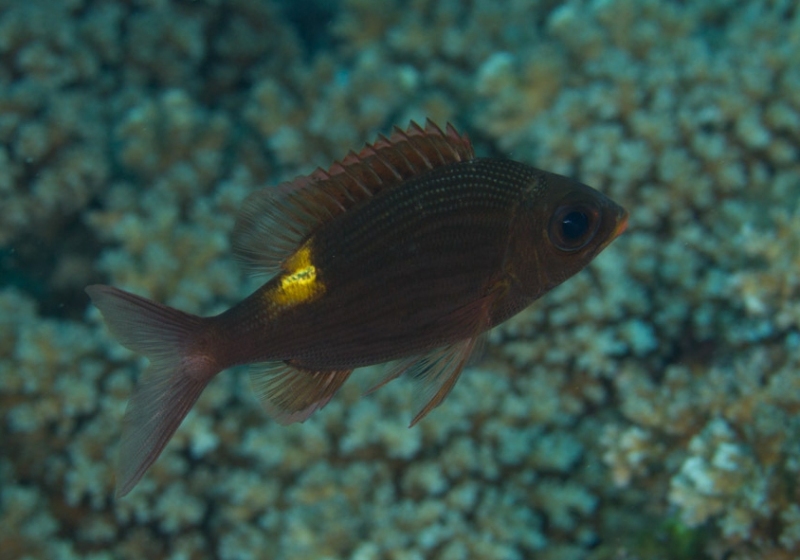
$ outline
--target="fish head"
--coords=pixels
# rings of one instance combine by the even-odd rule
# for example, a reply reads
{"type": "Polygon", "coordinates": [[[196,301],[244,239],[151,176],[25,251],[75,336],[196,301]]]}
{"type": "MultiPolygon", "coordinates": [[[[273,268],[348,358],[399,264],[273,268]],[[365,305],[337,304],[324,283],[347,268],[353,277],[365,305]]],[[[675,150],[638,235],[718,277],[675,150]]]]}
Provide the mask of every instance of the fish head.
{"type": "Polygon", "coordinates": [[[627,228],[628,211],[595,189],[566,177],[544,172],[536,187],[529,191],[529,200],[523,203],[522,219],[527,225],[520,231],[528,238],[517,240],[522,251],[518,251],[519,258],[526,262],[520,266],[528,286],[527,292],[537,297],[577,273],[627,228]]]}

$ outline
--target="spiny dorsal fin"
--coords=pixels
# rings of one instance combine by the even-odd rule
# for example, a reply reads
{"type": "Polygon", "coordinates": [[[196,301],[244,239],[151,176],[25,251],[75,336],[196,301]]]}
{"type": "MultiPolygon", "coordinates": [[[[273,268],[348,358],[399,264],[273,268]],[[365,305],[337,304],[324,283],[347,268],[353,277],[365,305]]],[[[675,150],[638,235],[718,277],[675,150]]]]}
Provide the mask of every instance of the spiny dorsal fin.
{"type": "Polygon", "coordinates": [[[383,191],[396,187],[409,179],[434,168],[474,158],[474,150],[466,135],[460,135],[449,122],[444,131],[428,118],[424,129],[412,121],[405,132],[396,126],[390,138],[381,135],[375,143],[366,145],[359,153],[350,152],[342,161],[333,163],[327,171],[319,168],[309,175],[298,177],[292,181],[256,191],[245,200],[232,235],[232,245],[236,256],[250,271],[273,275],[281,270],[283,262],[309,237],[320,227],[360,203],[383,191]]]}

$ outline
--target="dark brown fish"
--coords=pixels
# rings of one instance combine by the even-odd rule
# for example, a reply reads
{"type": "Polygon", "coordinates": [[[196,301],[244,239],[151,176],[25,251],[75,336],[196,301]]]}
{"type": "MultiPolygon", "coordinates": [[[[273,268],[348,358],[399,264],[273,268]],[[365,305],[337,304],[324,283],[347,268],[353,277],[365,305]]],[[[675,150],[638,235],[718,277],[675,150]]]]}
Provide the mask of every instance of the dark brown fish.
{"type": "Polygon", "coordinates": [[[399,129],[329,168],[281,185],[256,191],[246,201],[231,238],[235,253],[252,270],[272,277],[241,303],[215,317],[200,318],[109,286],[91,285],[86,290],[121,344],[150,358],[151,366],[135,388],[125,413],[117,482],[117,496],[126,495],[154,462],[208,382],[219,372],[236,364],[262,364],[252,378],[254,389],[269,414],[282,423],[301,422],[328,402],[356,367],[400,360],[379,386],[408,370],[417,383],[417,407],[412,425],[441,403],[455,383],[482,333],[512,316],[581,269],[626,228],[627,212],[597,191],[573,180],[509,160],[475,158],[470,141],[448,125],[445,132],[429,121],[424,129],[413,123],[405,132],[399,129]]]}

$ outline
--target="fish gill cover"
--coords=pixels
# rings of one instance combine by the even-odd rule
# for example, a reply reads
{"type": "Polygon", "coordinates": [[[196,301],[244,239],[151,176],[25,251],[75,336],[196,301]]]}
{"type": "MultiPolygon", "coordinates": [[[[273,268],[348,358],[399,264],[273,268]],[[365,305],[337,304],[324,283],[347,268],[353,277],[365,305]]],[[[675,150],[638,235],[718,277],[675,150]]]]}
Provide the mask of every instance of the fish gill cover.
{"type": "Polygon", "coordinates": [[[382,2],[342,0],[329,19],[324,40],[313,44],[296,29],[319,18],[300,17],[264,0],[165,2],[1,0],[0,10],[0,436],[0,552],[10,557],[414,558],[791,558],[800,554],[800,424],[796,412],[800,403],[800,161],[800,61],[800,16],[793,2],[581,0],[569,1],[382,2]],[[220,313],[253,287],[233,263],[228,238],[243,199],[254,189],[312,171],[396,125],[428,117],[470,133],[479,155],[511,157],[591,184],[632,211],[628,232],[579,275],[491,333],[483,359],[470,367],[443,406],[410,431],[405,423],[413,386],[401,379],[367,398],[358,398],[370,381],[354,377],[324,409],[304,424],[287,428],[267,420],[250,393],[245,372],[215,378],[142,484],[122,501],[112,499],[120,419],[142,363],[114,343],[81,291],[89,282],[109,283],[200,315],[220,313]]]}

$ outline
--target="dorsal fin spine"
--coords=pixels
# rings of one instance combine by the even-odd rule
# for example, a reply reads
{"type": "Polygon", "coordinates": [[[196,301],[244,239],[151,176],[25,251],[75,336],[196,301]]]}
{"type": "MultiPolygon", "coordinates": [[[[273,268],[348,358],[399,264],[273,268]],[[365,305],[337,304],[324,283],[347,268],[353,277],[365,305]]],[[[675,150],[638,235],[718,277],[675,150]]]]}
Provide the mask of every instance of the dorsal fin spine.
{"type": "Polygon", "coordinates": [[[449,121],[446,126],[446,138],[452,141],[447,143],[453,151],[454,155],[458,161],[463,161],[460,151],[455,148],[455,145],[464,142],[469,146],[469,141],[467,135],[461,136],[452,125],[449,121]]]}
{"type": "Polygon", "coordinates": [[[408,167],[409,172],[414,173],[419,172],[416,165],[407,157],[403,150],[397,150],[397,155],[405,162],[408,167]]]}
{"type": "Polygon", "coordinates": [[[437,142],[432,142],[431,145],[432,149],[434,149],[438,155],[440,159],[440,164],[444,164],[447,160],[437,145],[437,142]]]}
{"type": "Polygon", "coordinates": [[[375,151],[374,157],[384,164],[389,171],[393,174],[398,181],[403,181],[403,176],[397,169],[393,163],[384,156],[378,151],[375,151]]]}
{"type": "MultiPolygon", "coordinates": [[[[432,166],[428,158],[421,152],[412,138],[412,136],[403,131],[397,127],[395,127],[396,133],[404,139],[409,145],[413,150],[420,158],[424,164],[428,169],[432,169],[432,166]]],[[[418,130],[419,129],[418,125],[412,121],[412,126],[416,126],[418,130]]]]}
{"type": "MultiPolygon", "coordinates": [[[[430,123],[438,129],[444,141],[444,145],[448,148],[453,158],[457,161],[461,161],[462,159],[460,154],[456,148],[447,141],[453,139],[450,134],[451,130],[453,130],[451,125],[447,122],[447,132],[443,132],[435,123],[430,123]]],[[[458,139],[458,136],[456,135],[455,139],[458,139]]]]}
{"type": "MultiPolygon", "coordinates": [[[[347,209],[337,198],[330,193],[325,191],[321,191],[319,195],[325,197],[339,210],[343,212],[347,209]]],[[[339,182],[335,179],[332,180],[336,183],[339,182]]],[[[334,215],[333,213],[330,214],[334,215]]]]}
{"type": "Polygon", "coordinates": [[[288,258],[323,225],[362,202],[386,190],[400,186],[405,181],[440,166],[472,159],[473,150],[466,135],[460,135],[448,122],[445,131],[428,119],[424,128],[412,121],[405,131],[395,126],[389,138],[380,134],[375,142],[367,145],[358,153],[351,151],[340,161],[334,162],[327,170],[318,168],[310,174],[272,188],[261,189],[252,194],[244,204],[232,236],[233,252],[253,271],[270,274],[276,274],[288,258]]]}
{"type": "Polygon", "coordinates": [[[373,145],[376,149],[380,148],[384,148],[391,147],[391,143],[390,139],[383,134],[379,134],[378,139],[373,145]]]}
{"type": "Polygon", "coordinates": [[[432,169],[435,167],[428,156],[424,152],[419,146],[418,142],[416,137],[410,137],[412,147],[413,147],[423,160],[428,169],[432,169]]]}
{"type": "Polygon", "coordinates": [[[384,183],[383,179],[378,174],[372,167],[367,165],[363,165],[358,168],[363,169],[367,172],[372,175],[376,183],[380,185],[384,183]]]}
{"type": "Polygon", "coordinates": [[[425,134],[425,130],[421,127],[415,121],[411,121],[409,128],[414,130],[412,131],[418,133],[415,135],[423,135],[425,134]]]}
{"type": "Polygon", "coordinates": [[[343,166],[342,169],[342,173],[349,177],[364,193],[370,197],[373,196],[372,191],[363,183],[359,177],[348,168],[343,166]]]}
{"type": "Polygon", "coordinates": [[[426,132],[432,131],[442,139],[442,142],[436,142],[432,143],[432,147],[437,151],[441,159],[441,163],[444,164],[448,161],[448,159],[439,147],[442,144],[449,147],[453,155],[458,159],[457,155],[452,146],[448,146],[447,139],[441,128],[428,118],[426,121],[426,132]]]}
{"type": "MultiPolygon", "coordinates": [[[[320,167],[317,167],[310,176],[316,181],[327,180],[331,178],[331,175],[328,170],[326,170],[320,167]]],[[[309,185],[304,185],[300,188],[304,188],[309,185]]]]}
{"type": "Polygon", "coordinates": [[[357,202],[360,199],[356,197],[356,193],[351,192],[344,180],[345,177],[346,177],[352,181],[353,180],[350,176],[346,168],[342,167],[341,170],[337,176],[335,184],[338,193],[342,198],[350,204],[357,202]]]}

